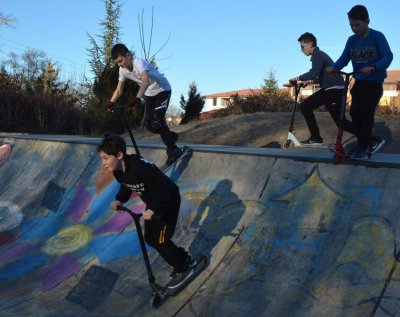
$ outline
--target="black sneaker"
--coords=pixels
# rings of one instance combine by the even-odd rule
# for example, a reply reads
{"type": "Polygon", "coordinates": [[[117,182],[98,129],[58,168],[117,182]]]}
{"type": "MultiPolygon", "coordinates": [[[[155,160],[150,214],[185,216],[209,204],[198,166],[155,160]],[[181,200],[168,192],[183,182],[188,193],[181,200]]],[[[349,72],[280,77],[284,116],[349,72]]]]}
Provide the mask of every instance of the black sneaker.
{"type": "Polygon", "coordinates": [[[371,139],[370,146],[370,150],[373,154],[374,153],[377,151],[384,145],[385,142],[386,141],[378,136],[372,136],[371,139]]]}
{"type": "Polygon", "coordinates": [[[168,154],[168,157],[166,161],[166,165],[168,166],[172,165],[175,161],[179,159],[179,158],[183,153],[183,151],[181,149],[177,148],[171,151],[168,151],[167,156],[168,154]]]}
{"type": "Polygon", "coordinates": [[[189,254],[186,260],[186,262],[189,268],[192,268],[196,266],[197,264],[197,259],[193,257],[189,254]]]}
{"type": "Polygon", "coordinates": [[[174,272],[172,273],[171,278],[167,285],[168,288],[173,289],[178,287],[182,285],[184,281],[192,275],[194,270],[193,269],[192,267],[188,267],[186,271],[182,272],[174,272]]]}
{"type": "Polygon", "coordinates": [[[367,148],[358,144],[358,145],[354,147],[354,151],[353,152],[350,156],[351,159],[356,160],[365,160],[369,158],[368,153],[368,152],[367,148]]]}
{"type": "Polygon", "coordinates": [[[316,138],[314,137],[310,137],[309,139],[302,141],[300,141],[301,146],[302,145],[309,146],[322,146],[323,144],[323,139],[320,137],[316,138]]]}

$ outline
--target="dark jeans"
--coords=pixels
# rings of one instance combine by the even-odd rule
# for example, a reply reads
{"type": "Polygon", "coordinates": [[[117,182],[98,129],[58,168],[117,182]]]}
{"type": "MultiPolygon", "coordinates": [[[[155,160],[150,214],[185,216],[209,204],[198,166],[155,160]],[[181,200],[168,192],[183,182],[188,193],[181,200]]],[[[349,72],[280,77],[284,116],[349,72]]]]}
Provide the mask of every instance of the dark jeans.
{"type": "Polygon", "coordinates": [[[165,119],[165,115],[168,108],[171,95],[171,91],[164,91],[152,97],[144,96],[146,106],[145,115],[146,127],[149,132],[160,134],[161,138],[163,142],[167,147],[167,152],[175,149],[176,147],[175,143],[177,138],[175,133],[170,131],[165,119]]]}
{"type": "Polygon", "coordinates": [[[375,112],[378,106],[380,98],[382,97],[383,91],[383,87],[381,83],[375,83],[357,80],[356,80],[351,90],[352,101],[351,104],[350,113],[355,131],[356,137],[357,135],[359,145],[366,147],[370,144],[374,123],[375,112]]]}
{"type": "Polygon", "coordinates": [[[165,204],[166,211],[162,219],[153,219],[145,222],[145,233],[144,235],[146,243],[153,247],[168,264],[174,268],[176,272],[184,272],[187,268],[186,260],[188,255],[184,248],[176,246],[171,239],[174,233],[176,227],[181,200],[180,195],[178,190],[171,198],[167,204],[165,204]]]}
{"type": "MultiPolygon", "coordinates": [[[[315,116],[313,111],[323,105],[325,105],[331,116],[338,127],[340,123],[340,114],[343,95],[343,89],[327,89],[329,90],[320,89],[312,95],[303,101],[300,105],[300,110],[303,115],[305,119],[312,138],[320,138],[320,133],[319,128],[317,124],[315,116]]],[[[352,123],[344,117],[343,127],[344,131],[354,134],[354,129],[352,123]]]]}

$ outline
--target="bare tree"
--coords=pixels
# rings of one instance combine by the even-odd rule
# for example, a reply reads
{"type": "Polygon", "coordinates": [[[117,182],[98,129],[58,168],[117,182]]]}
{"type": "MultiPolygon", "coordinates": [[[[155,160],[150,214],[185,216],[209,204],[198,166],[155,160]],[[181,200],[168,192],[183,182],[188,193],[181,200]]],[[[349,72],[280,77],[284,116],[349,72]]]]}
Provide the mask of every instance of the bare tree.
{"type": "Polygon", "coordinates": [[[0,26],[4,26],[13,27],[15,22],[16,22],[16,19],[10,16],[5,15],[3,12],[0,12],[0,26]]]}
{"type": "Polygon", "coordinates": [[[142,12],[140,16],[138,13],[138,22],[140,39],[143,56],[147,61],[149,61],[156,66],[156,55],[166,46],[170,39],[170,34],[169,34],[167,39],[161,47],[153,54],[151,54],[151,49],[153,36],[154,22],[154,11],[152,7],[150,30],[150,31],[148,43],[146,46],[145,32],[144,25],[144,9],[142,9],[142,12]]]}

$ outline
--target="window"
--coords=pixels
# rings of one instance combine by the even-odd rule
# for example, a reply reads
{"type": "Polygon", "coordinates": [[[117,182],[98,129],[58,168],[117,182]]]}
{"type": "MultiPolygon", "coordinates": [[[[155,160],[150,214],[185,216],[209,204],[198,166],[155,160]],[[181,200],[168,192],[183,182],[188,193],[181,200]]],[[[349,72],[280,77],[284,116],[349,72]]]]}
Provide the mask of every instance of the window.
{"type": "Polygon", "coordinates": [[[213,98],[212,106],[213,104],[213,106],[217,106],[217,98],[213,98]]]}

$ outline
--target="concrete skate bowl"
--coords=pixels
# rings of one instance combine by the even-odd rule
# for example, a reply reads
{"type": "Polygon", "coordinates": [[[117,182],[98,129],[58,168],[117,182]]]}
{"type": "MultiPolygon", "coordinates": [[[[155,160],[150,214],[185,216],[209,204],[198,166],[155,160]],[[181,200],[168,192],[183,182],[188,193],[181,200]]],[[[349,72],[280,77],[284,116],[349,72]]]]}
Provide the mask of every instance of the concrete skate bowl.
{"type": "MultiPolygon", "coordinates": [[[[375,309],[375,316],[396,316],[400,311],[399,271],[395,264],[399,238],[398,198],[400,173],[396,164],[355,165],[351,164],[336,165],[322,160],[288,155],[284,150],[244,150],[224,147],[212,148],[196,147],[192,158],[181,162],[169,175],[180,186],[182,201],[179,223],[174,239],[176,243],[184,246],[194,254],[205,253],[210,259],[207,269],[179,295],[170,299],[155,311],[150,304],[151,294],[134,224],[127,213],[112,211],[109,206],[119,186],[108,173],[103,171],[95,148],[100,139],[72,142],[0,137],[1,161],[0,170],[0,316],[243,316],[251,314],[257,316],[367,316],[375,309]]],[[[149,249],[150,259],[157,281],[166,283],[171,269],[153,250],[149,249]]],[[[142,156],[161,166],[166,152],[162,148],[139,144],[142,156]]],[[[139,213],[144,207],[136,197],[126,205],[139,213]]]]}

